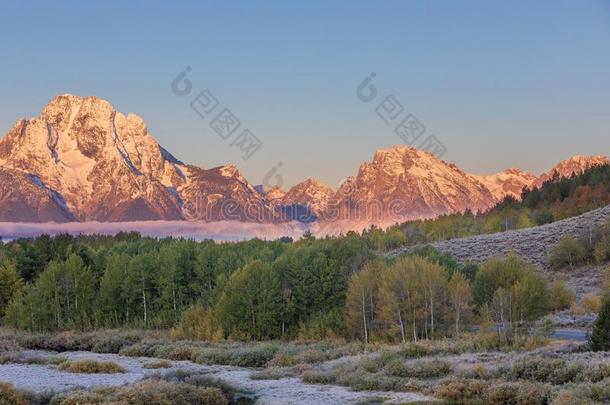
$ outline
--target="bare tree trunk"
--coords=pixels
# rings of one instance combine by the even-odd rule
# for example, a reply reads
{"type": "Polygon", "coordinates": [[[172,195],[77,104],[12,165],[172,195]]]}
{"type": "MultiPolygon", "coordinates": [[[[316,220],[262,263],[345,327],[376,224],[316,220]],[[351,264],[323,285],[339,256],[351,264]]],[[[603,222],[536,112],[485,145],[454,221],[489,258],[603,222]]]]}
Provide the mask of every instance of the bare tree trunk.
{"type": "Polygon", "coordinates": [[[363,291],[362,296],[362,305],[363,323],[363,327],[364,333],[365,343],[368,344],[368,333],[366,316],[365,299],[365,295],[363,291]]]}
{"type": "Polygon", "coordinates": [[[173,304],[173,308],[174,312],[177,312],[176,296],[175,289],[175,284],[176,283],[172,282],[172,288],[173,304]]]}
{"type": "Polygon", "coordinates": [[[512,293],[513,292],[509,293],[509,302],[508,306],[509,324],[510,329],[512,330],[513,325],[512,324],[513,315],[512,310],[512,293]]]}
{"type": "Polygon", "coordinates": [[[413,314],[413,334],[414,340],[416,343],[418,339],[417,336],[416,325],[415,314],[413,314]]]}
{"type": "Polygon", "coordinates": [[[399,307],[398,312],[398,314],[400,326],[402,342],[403,344],[406,342],[405,335],[405,330],[401,312],[399,307]]]}
{"type": "Polygon", "coordinates": [[[55,305],[56,321],[56,325],[58,329],[60,326],[60,314],[59,299],[57,289],[55,289],[55,305]]]}
{"type": "Polygon", "coordinates": [[[78,311],[78,280],[76,276],[75,277],[75,309],[77,313],[78,311]]]}
{"type": "Polygon", "coordinates": [[[425,317],[424,331],[424,335],[426,340],[430,339],[429,338],[428,331],[428,318],[427,313],[425,317]]]}
{"type": "Polygon", "coordinates": [[[146,326],[147,322],[147,305],[145,291],[144,285],[144,281],[142,281],[142,289],[143,303],[144,319],[144,323],[146,326]]]}
{"type": "Polygon", "coordinates": [[[434,303],[433,292],[431,288],[430,293],[430,305],[431,325],[431,338],[434,338],[434,303]]]}

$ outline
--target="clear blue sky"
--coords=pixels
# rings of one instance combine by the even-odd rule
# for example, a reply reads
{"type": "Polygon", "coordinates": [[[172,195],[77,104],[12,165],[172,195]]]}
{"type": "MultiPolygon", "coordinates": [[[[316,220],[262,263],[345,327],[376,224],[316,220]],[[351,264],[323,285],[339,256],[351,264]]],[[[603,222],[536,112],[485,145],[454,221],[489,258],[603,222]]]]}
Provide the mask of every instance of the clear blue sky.
{"type": "Polygon", "coordinates": [[[181,160],[207,167],[234,162],[251,182],[259,184],[267,171],[280,160],[286,187],[306,177],[320,178],[335,188],[340,179],[356,173],[359,163],[370,159],[375,149],[402,142],[374,112],[374,106],[358,101],[354,89],[369,72],[377,73],[375,84],[382,95],[392,94],[449,148],[444,158],[474,173],[492,173],[513,165],[538,173],[571,154],[608,154],[610,150],[610,2],[601,0],[579,1],[416,1],[196,2],[116,1],[90,2],[6,2],[0,18],[0,42],[2,73],[0,81],[0,133],[5,133],[18,117],[37,115],[45,103],[56,94],[94,95],[107,99],[123,112],[134,112],[145,118],[153,135],[181,160]],[[262,149],[246,162],[237,149],[218,137],[188,106],[188,99],[176,97],[170,90],[170,83],[185,66],[192,66],[190,76],[195,90],[207,88],[264,142],[262,149]]]}

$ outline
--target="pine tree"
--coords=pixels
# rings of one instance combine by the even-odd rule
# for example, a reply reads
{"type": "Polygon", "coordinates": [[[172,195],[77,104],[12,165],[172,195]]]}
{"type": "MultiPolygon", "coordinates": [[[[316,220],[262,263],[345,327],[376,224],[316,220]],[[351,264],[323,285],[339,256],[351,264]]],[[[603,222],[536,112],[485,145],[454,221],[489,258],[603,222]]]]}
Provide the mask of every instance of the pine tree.
{"type": "Polygon", "coordinates": [[[591,335],[589,339],[589,344],[592,351],[610,351],[610,293],[607,293],[594,324],[591,335]]]}

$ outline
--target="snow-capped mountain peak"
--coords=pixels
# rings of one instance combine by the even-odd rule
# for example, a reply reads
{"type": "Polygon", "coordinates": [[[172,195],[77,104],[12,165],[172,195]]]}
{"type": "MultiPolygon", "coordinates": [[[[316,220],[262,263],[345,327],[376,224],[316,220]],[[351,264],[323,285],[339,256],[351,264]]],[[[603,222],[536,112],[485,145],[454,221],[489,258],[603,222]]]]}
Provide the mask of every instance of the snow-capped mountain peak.
{"type": "Polygon", "coordinates": [[[511,196],[517,199],[521,199],[521,193],[524,187],[530,187],[536,179],[536,176],[532,174],[516,168],[510,168],[496,174],[490,175],[475,175],[473,176],[485,185],[490,191],[496,200],[499,201],[507,196],[511,196]]]}
{"type": "Polygon", "coordinates": [[[384,225],[409,219],[433,217],[444,214],[464,211],[469,208],[474,211],[486,209],[494,204],[495,200],[488,189],[478,180],[459,169],[454,165],[438,159],[434,155],[406,146],[396,146],[379,150],[373,155],[373,160],[362,164],[356,176],[345,181],[332,199],[334,209],[338,210],[340,220],[353,221],[365,227],[372,223],[384,225]]]}
{"type": "Polygon", "coordinates": [[[334,191],[326,184],[319,180],[310,178],[294,186],[282,196],[281,201],[282,204],[288,206],[298,204],[307,206],[314,215],[320,215],[327,207],[329,201],[333,195],[334,191]]]}
{"type": "MultiPolygon", "coordinates": [[[[109,102],[95,97],[83,97],[67,94],[52,99],[43,109],[39,118],[19,120],[0,142],[0,166],[7,170],[34,175],[38,183],[60,196],[71,216],[80,221],[114,221],[156,219],[184,219],[187,206],[189,219],[220,219],[220,208],[210,208],[209,194],[220,195],[222,199],[234,197],[237,205],[258,202],[256,194],[234,165],[207,170],[182,164],[158,144],[148,131],[145,121],[133,112],[125,115],[115,110],[109,102]]],[[[243,219],[243,208],[235,211],[236,219],[243,219]]]]}
{"type": "Polygon", "coordinates": [[[122,114],[104,99],[66,94],[54,98],[43,108],[39,117],[18,120],[0,142],[0,221],[125,221],[171,219],[181,220],[273,222],[294,220],[317,221],[322,224],[342,223],[341,230],[364,228],[373,224],[386,225],[411,219],[426,218],[468,210],[476,211],[488,209],[509,194],[519,199],[522,188],[540,184],[550,179],[579,173],[593,166],[610,163],[605,156],[572,156],[539,177],[515,168],[507,169],[497,174],[482,176],[468,174],[454,164],[438,159],[432,154],[406,146],[393,146],[377,150],[370,162],[363,163],[355,176],[348,177],[336,191],[321,181],[309,178],[285,192],[278,188],[267,189],[252,187],[234,164],[207,169],[183,163],[161,146],[149,132],[145,120],[134,113],[122,114]]]}

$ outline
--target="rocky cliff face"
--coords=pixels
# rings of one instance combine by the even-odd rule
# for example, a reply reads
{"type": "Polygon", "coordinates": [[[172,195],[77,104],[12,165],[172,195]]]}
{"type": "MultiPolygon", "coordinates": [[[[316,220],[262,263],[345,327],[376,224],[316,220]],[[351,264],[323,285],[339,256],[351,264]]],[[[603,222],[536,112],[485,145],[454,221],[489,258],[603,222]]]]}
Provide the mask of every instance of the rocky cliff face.
{"type": "MultiPolygon", "coordinates": [[[[37,213],[26,216],[31,221],[63,220],[94,221],[120,221],[170,219],[195,219],[218,220],[223,209],[228,210],[235,219],[245,218],[245,205],[260,202],[260,196],[243,178],[235,168],[230,166],[206,170],[183,164],[161,147],[149,133],[143,120],[135,114],[124,115],[117,111],[106,101],[93,97],[82,97],[64,95],[52,99],[38,118],[18,121],[0,142],[0,166],[6,171],[18,173],[11,189],[22,193],[35,187],[57,197],[39,207],[37,213]],[[222,199],[231,198],[235,205],[229,208],[222,206],[222,199]]],[[[271,218],[271,215],[260,215],[259,218],[271,218]]],[[[268,214],[263,205],[261,210],[268,214]]]]}
{"type": "Polygon", "coordinates": [[[315,179],[308,179],[291,188],[280,200],[281,204],[286,206],[295,205],[303,205],[309,208],[312,214],[318,216],[324,212],[327,208],[328,204],[334,193],[334,192],[327,184],[315,179]]]}
{"type": "MultiPolygon", "coordinates": [[[[376,151],[372,161],[362,164],[356,177],[347,179],[333,198],[331,208],[336,210],[336,216],[341,220],[351,220],[360,223],[372,222],[380,224],[384,224],[418,218],[429,218],[444,214],[464,211],[468,209],[475,211],[487,209],[495,203],[493,195],[479,180],[461,170],[454,165],[438,159],[429,153],[405,146],[398,146],[376,151]]],[[[334,213],[326,215],[329,219],[335,217],[334,213]]]]}
{"type": "Polygon", "coordinates": [[[45,186],[36,176],[30,175],[18,170],[9,169],[0,167],[0,222],[62,222],[73,221],[74,217],[67,207],[61,195],[45,186]]]}

